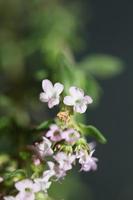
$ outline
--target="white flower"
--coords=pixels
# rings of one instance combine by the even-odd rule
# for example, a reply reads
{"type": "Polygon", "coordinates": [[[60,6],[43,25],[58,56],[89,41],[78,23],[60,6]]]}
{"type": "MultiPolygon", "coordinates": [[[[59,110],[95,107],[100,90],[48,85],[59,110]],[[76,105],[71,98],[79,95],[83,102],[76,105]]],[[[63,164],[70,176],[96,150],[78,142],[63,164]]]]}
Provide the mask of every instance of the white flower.
{"type": "Polygon", "coordinates": [[[35,193],[39,191],[39,188],[37,184],[35,183],[33,183],[33,181],[29,179],[25,179],[16,183],[15,184],[16,189],[19,191],[18,195],[15,197],[19,200],[35,200],[35,193]]]}
{"type": "Polygon", "coordinates": [[[39,191],[47,192],[47,189],[50,187],[51,183],[50,181],[46,181],[45,178],[41,177],[43,178],[38,178],[34,179],[34,180],[37,185],[39,189],[39,191]]]}
{"type": "Polygon", "coordinates": [[[63,152],[61,152],[57,153],[54,157],[54,158],[59,164],[59,168],[64,170],[65,171],[72,169],[72,164],[75,160],[76,156],[75,158],[75,155],[69,155],[71,154],[67,155],[67,154],[63,152]]]}
{"type": "Polygon", "coordinates": [[[68,129],[62,132],[62,139],[66,140],[67,142],[71,144],[75,142],[80,138],[80,134],[75,130],[71,128],[72,129],[68,129]]]}
{"type": "Polygon", "coordinates": [[[48,192],[47,191],[47,189],[50,187],[51,183],[49,180],[51,177],[55,175],[55,171],[51,168],[50,169],[43,172],[43,176],[39,178],[34,179],[35,182],[38,186],[40,191],[48,192]]]}
{"type": "Polygon", "coordinates": [[[43,91],[40,95],[40,100],[43,102],[48,102],[48,107],[50,108],[54,107],[54,106],[59,104],[60,100],[60,95],[62,92],[64,88],[64,86],[60,83],[55,83],[53,86],[52,82],[46,79],[42,81],[42,88],[44,92],[43,91]]]}
{"type": "Polygon", "coordinates": [[[52,171],[51,172],[53,175],[54,176],[58,179],[56,180],[58,180],[64,177],[65,175],[66,177],[66,173],[64,169],[60,168],[60,166],[59,165],[54,163],[55,162],[48,161],[50,162],[47,162],[48,165],[50,170],[48,171],[52,171]]]}
{"type": "Polygon", "coordinates": [[[51,145],[52,145],[51,141],[45,137],[43,137],[43,141],[39,143],[36,143],[35,145],[37,150],[40,154],[40,155],[42,158],[48,156],[52,155],[53,154],[53,150],[51,149],[51,145]]]}
{"type": "Polygon", "coordinates": [[[65,104],[69,106],[73,106],[74,111],[79,113],[83,113],[85,112],[87,108],[87,104],[91,104],[93,101],[91,97],[89,96],[84,96],[84,92],[83,90],[73,86],[71,87],[70,87],[69,91],[71,96],[68,96],[64,97],[64,102],[63,100],[64,104],[65,104]]]}
{"type": "Polygon", "coordinates": [[[94,172],[97,168],[97,163],[95,163],[99,160],[95,157],[92,157],[93,154],[95,150],[91,151],[89,155],[86,151],[81,151],[78,153],[77,158],[79,158],[79,162],[81,165],[81,171],[88,171],[93,170],[94,172]]]}
{"type": "Polygon", "coordinates": [[[51,141],[57,142],[61,140],[62,140],[61,134],[62,130],[55,124],[53,124],[50,126],[50,130],[46,133],[46,137],[49,137],[51,141]]]}
{"type": "MultiPolygon", "coordinates": [[[[44,179],[47,183],[48,182],[50,178],[54,175],[55,175],[55,171],[51,168],[50,169],[43,172],[43,181],[44,179]]],[[[49,167],[49,164],[48,165],[49,167]]]]}

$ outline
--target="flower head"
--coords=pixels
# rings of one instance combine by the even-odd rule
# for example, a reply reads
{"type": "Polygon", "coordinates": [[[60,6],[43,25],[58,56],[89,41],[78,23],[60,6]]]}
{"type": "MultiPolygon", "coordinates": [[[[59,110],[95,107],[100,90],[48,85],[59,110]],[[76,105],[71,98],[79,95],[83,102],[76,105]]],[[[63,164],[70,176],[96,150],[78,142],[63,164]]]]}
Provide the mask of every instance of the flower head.
{"type": "Polygon", "coordinates": [[[85,112],[87,108],[87,104],[91,104],[93,101],[91,97],[89,96],[84,96],[84,92],[83,90],[73,86],[71,88],[70,86],[69,93],[70,91],[70,96],[68,96],[64,97],[64,102],[63,100],[64,104],[65,104],[69,106],[73,106],[74,111],[79,113],[83,113],[85,112]]]}
{"type": "Polygon", "coordinates": [[[60,166],[59,165],[54,163],[54,162],[49,161],[48,163],[47,163],[51,172],[52,174],[53,172],[53,174],[57,179],[58,180],[64,177],[65,175],[66,177],[66,171],[64,169],[60,168],[60,166]]]}
{"type": "Polygon", "coordinates": [[[25,179],[16,183],[15,184],[16,189],[19,191],[18,195],[16,197],[17,199],[22,200],[34,200],[35,198],[35,193],[39,191],[39,188],[37,184],[35,183],[33,183],[33,181],[29,179],[25,179]]]}
{"type": "Polygon", "coordinates": [[[80,134],[75,130],[71,128],[72,129],[68,129],[62,132],[62,139],[66,140],[68,143],[73,143],[77,141],[80,137],[80,134]]]}
{"type": "Polygon", "coordinates": [[[65,87],[61,84],[59,83],[55,83],[53,86],[52,82],[46,79],[42,81],[42,88],[44,92],[43,91],[40,95],[40,100],[43,102],[48,102],[48,107],[50,108],[54,107],[54,106],[59,104],[60,100],[60,95],[62,92],[64,88],[65,87]]]}
{"type": "Polygon", "coordinates": [[[99,160],[95,157],[92,157],[93,154],[95,150],[91,151],[91,153],[89,154],[85,151],[80,151],[77,157],[78,159],[79,157],[79,162],[81,165],[81,171],[88,171],[93,170],[94,172],[97,168],[97,163],[95,163],[99,160]]]}
{"type": "Polygon", "coordinates": [[[51,141],[45,137],[43,137],[43,141],[39,143],[34,144],[36,145],[36,148],[42,158],[48,156],[49,156],[53,154],[53,150],[51,149],[51,145],[52,145],[51,141]]]}
{"type": "Polygon", "coordinates": [[[72,169],[72,164],[75,160],[76,156],[75,158],[75,155],[68,154],[67,156],[67,154],[63,152],[61,152],[57,153],[54,157],[54,158],[59,164],[59,168],[64,170],[65,171],[72,169]]]}
{"type": "Polygon", "coordinates": [[[55,124],[53,124],[50,126],[50,130],[46,133],[46,137],[49,137],[51,141],[55,141],[56,142],[62,140],[61,133],[62,132],[60,128],[55,124]]]}
{"type": "Polygon", "coordinates": [[[51,183],[50,181],[46,181],[42,176],[42,178],[38,178],[34,179],[34,180],[37,185],[39,189],[39,191],[47,192],[47,189],[50,187],[51,183]]]}

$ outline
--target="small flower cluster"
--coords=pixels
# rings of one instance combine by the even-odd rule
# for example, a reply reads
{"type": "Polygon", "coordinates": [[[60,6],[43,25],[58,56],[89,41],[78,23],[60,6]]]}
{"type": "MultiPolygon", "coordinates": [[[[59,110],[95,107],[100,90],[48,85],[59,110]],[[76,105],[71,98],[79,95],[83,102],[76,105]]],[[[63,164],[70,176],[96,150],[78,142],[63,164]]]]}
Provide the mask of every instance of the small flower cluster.
{"type": "MultiPolygon", "coordinates": [[[[86,111],[87,107],[87,105],[92,103],[93,101],[91,97],[86,95],[85,97],[84,92],[83,90],[73,86],[69,89],[70,96],[65,96],[63,100],[63,103],[68,106],[73,106],[73,110],[76,112],[80,113],[84,113],[86,111]]],[[[42,84],[42,88],[44,92],[43,91],[40,95],[40,100],[43,102],[48,102],[48,107],[51,108],[60,103],[60,95],[63,91],[64,87],[61,83],[55,83],[54,85],[48,80],[43,80],[42,84]]]]}
{"type": "MultiPolygon", "coordinates": [[[[69,111],[67,109],[64,111],[60,111],[57,115],[58,119],[55,123],[51,124],[49,128],[42,137],[42,142],[35,142],[34,148],[37,153],[33,157],[33,162],[35,166],[38,166],[44,164],[44,169],[41,174],[41,176],[36,177],[32,176],[32,178],[19,181],[15,183],[15,187],[18,193],[15,197],[11,196],[4,197],[5,200],[32,200],[36,199],[36,194],[39,192],[43,192],[46,196],[48,188],[51,186],[52,181],[57,181],[64,178],[69,170],[71,170],[74,165],[78,162],[80,166],[80,171],[88,171],[97,169],[97,163],[98,159],[93,156],[95,145],[92,143],[88,144],[86,140],[79,130],[71,121],[71,117],[69,111]]],[[[87,108],[87,104],[92,103],[92,98],[89,96],[85,96],[83,90],[75,87],[70,87],[69,91],[71,96],[66,96],[63,98],[63,102],[67,107],[72,106],[74,111],[80,113],[84,113],[87,108]]],[[[60,94],[63,92],[64,86],[59,83],[52,84],[49,80],[43,80],[42,85],[44,92],[40,94],[40,101],[48,103],[48,107],[51,108],[58,104],[61,100],[60,94]]]]}

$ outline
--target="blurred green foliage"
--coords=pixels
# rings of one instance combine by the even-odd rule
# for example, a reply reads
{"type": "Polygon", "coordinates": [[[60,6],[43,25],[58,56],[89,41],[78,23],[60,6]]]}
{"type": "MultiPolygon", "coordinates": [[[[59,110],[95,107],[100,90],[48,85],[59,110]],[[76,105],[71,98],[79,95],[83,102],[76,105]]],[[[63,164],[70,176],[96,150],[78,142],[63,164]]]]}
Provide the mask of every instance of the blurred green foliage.
{"type": "Polygon", "coordinates": [[[34,0],[30,1],[24,0],[1,0],[0,3],[0,65],[0,153],[0,174],[2,174],[4,169],[13,169],[9,166],[15,166],[12,168],[15,169],[22,164],[17,157],[19,151],[27,144],[32,142],[34,137],[31,131],[34,125],[50,116],[43,104],[39,102],[38,97],[41,90],[41,80],[47,78],[53,81],[59,81],[64,84],[67,92],[68,88],[72,85],[83,88],[85,91],[93,97],[95,103],[98,102],[102,90],[96,78],[108,78],[118,74],[122,71],[123,63],[120,59],[107,55],[87,55],[77,63],[76,59],[76,55],[86,47],[86,41],[81,37],[82,27],[84,26],[85,18],[82,19],[83,10],[80,7],[80,2],[60,0],[34,0]]]}

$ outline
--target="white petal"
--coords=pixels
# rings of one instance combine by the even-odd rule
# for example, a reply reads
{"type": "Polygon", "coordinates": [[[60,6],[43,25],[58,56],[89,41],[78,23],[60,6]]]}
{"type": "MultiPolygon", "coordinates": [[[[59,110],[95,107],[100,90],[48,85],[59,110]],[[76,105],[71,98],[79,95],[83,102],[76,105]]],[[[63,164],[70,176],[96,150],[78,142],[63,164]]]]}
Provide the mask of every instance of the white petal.
{"type": "Polygon", "coordinates": [[[52,92],[53,94],[53,86],[52,82],[47,79],[46,79],[42,81],[42,87],[44,91],[45,92],[49,95],[51,95],[52,92]]]}
{"type": "Polygon", "coordinates": [[[85,112],[87,108],[86,104],[76,104],[74,107],[74,111],[80,113],[84,113],[85,112]]]}
{"type": "Polygon", "coordinates": [[[58,96],[59,95],[62,93],[62,92],[64,88],[64,86],[63,85],[59,83],[55,83],[54,86],[54,90],[58,96]]]}
{"type": "Polygon", "coordinates": [[[48,107],[50,108],[54,107],[54,106],[59,104],[60,100],[59,102],[59,98],[51,98],[48,102],[48,107]]]}
{"type": "Polygon", "coordinates": [[[84,99],[85,100],[87,104],[91,104],[93,101],[93,99],[89,96],[85,96],[84,99]]]}
{"type": "Polygon", "coordinates": [[[33,192],[19,192],[16,197],[16,200],[35,200],[35,196],[33,192]]]}
{"type": "Polygon", "coordinates": [[[43,142],[49,146],[47,147],[51,147],[52,144],[50,140],[43,136],[42,139],[43,137],[43,142]]]}
{"type": "Polygon", "coordinates": [[[69,96],[65,96],[63,101],[65,105],[72,106],[75,104],[73,97],[69,96]]]}
{"type": "Polygon", "coordinates": [[[76,156],[75,155],[71,155],[69,158],[70,162],[73,163],[76,158],[76,156]]]}
{"type": "Polygon", "coordinates": [[[43,92],[41,93],[40,94],[40,101],[44,102],[48,102],[49,98],[47,94],[43,92]]]}
{"type": "Polygon", "coordinates": [[[40,188],[38,184],[34,183],[32,188],[33,190],[33,192],[39,192],[40,190],[40,188]]]}
{"type": "Polygon", "coordinates": [[[69,91],[72,97],[74,97],[74,99],[80,99],[84,97],[84,91],[83,90],[73,86],[71,87],[70,87],[69,91]]]}
{"type": "Polygon", "coordinates": [[[26,189],[24,188],[32,188],[33,184],[33,182],[29,179],[25,179],[21,181],[15,183],[15,186],[18,191],[22,191],[26,189]]]}
{"type": "Polygon", "coordinates": [[[91,152],[93,151],[91,150],[94,150],[96,146],[96,142],[92,141],[94,142],[90,142],[88,145],[91,152]]]}
{"type": "Polygon", "coordinates": [[[52,170],[53,170],[55,165],[54,162],[50,161],[47,162],[47,163],[51,171],[52,170]]]}

